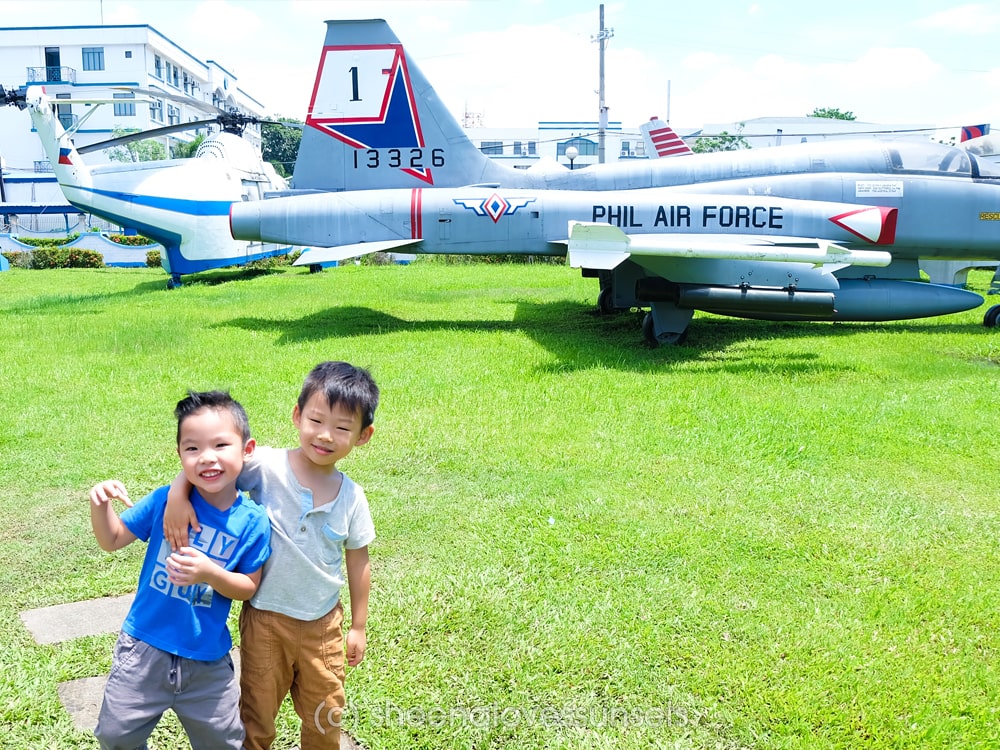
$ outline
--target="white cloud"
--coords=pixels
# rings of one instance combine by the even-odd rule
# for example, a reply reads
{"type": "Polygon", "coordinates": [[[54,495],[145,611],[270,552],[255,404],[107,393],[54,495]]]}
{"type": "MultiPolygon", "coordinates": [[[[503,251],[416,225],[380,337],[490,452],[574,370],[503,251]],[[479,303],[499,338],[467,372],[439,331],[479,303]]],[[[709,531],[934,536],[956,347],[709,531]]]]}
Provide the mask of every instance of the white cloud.
{"type": "Polygon", "coordinates": [[[983,4],[969,4],[943,10],[921,19],[915,22],[915,26],[926,30],[947,32],[972,35],[983,35],[995,33],[1000,27],[1000,11],[996,7],[983,4]]]}

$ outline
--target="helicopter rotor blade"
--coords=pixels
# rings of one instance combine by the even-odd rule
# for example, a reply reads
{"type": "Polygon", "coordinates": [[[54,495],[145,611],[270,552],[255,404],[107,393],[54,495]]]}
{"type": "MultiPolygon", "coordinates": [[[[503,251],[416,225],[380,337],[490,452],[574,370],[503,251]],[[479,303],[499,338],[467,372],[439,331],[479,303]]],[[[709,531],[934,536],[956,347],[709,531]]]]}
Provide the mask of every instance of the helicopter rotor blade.
{"type": "Polygon", "coordinates": [[[114,87],[116,90],[130,92],[152,98],[168,100],[195,109],[197,109],[209,115],[214,116],[222,114],[226,114],[226,111],[214,105],[189,96],[185,96],[164,91],[156,88],[142,87],[114,87]]]}
{"type": "Polygon", "coordinates": [[[110,148],[132,142],[197,128],[209,125],[218,124],[218,118],[172,125],[128,134],[96,143],[82,146],[77,149],[78,153],[83,154],[110,148]]]}

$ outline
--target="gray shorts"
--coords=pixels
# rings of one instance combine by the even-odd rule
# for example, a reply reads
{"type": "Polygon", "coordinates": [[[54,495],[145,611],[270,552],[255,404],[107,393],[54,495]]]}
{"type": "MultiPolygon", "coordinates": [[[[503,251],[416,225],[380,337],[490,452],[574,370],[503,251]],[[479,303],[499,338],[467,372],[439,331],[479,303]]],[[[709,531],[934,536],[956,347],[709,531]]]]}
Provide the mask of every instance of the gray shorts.
{"type": "Polygon", "coordinates": [[[159,719],[168,708],[176,713],[188,735],[193,750],[241,749],[245,733],[239,715],[239,690],[230,654],[214,662],[197,661],[169,654],[123,632],[115,645],[112,667],[107,683],[95,733],[103,750],[133,750],[143,748],[159,719]]]}

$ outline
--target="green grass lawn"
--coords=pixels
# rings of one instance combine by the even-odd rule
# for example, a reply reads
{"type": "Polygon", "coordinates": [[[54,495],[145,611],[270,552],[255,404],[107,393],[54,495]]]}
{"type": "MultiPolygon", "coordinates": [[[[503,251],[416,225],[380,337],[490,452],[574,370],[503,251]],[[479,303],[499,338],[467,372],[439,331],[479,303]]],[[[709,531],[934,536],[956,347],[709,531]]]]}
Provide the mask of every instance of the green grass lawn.
{"type": "MultiPolygon", "coordinates": [[[[246,406],[258,443],[293,447],[292,407],[305,373],[321,359],[345,359],[370,368],[384,392],[374,438],[341,466],[368,492],[379,537],[372,547],[373,583],[367,659],[349,674],[346,730],[371,750],[427,748],[966,748],[999,746],[1000,494],[997,487],[1000,332],[981,326],[984,309],[936,319],[880,324],[767,323],[696,314],[685,347],[645,348],[637,315],[596,316],[596,284],[559,265],[448,265],[423,260],[408,266],[348,266],[313,275],[291,269],[250,277],[232,271],[204,275],[168,292],[162,271],[143,269],[11,271],[0,274],[0,635],[0,746],[14,748],[97,747],[90,734],[74,731],[56,693],[57,682],[107,673],[113,636],[36,646],[17,616],[24,609],[134,591],[142,545],[109,556],[98,549],[90,531],[86,492],[98,479],[120,477],[137,498],[177,474],[172,408],[188,388],[228,388],[246,406]]],[[[297,738],[293,713],[284,711],[277,749],[291,747],[297,738]]],[[[188,746],[169,723],[154,736],[156,749],[188,746]]],[[[970,273],[973,288],[985,292],[991,273],[970,273]]]]}

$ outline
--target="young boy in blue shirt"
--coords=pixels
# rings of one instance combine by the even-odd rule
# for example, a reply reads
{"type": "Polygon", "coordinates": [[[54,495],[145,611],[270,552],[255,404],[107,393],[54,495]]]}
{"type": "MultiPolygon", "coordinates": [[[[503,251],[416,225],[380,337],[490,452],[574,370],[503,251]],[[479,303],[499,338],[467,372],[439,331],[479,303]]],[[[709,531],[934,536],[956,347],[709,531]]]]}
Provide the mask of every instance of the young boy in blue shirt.
{"type": "Polygon", "coordinates": [[[131,507],[125,487],[117,480],[104,481],[90,490],[91,523],[99,546],[112,552],[140,539],[148,542],[135,597],[118,639],[95,733],[103,749],[142,748],[167,707],[174,709],[195,749],[242,749],[245,733],[239,714],[239,692],[230,653],[232,642],[227,623],[232,599],[248,600],[258,588],[263,564],[270,555],[270,523],[262,508],[237,491],[236,480],[255,448],[244,409],[226,392],[192,392],[177,404],[177,448],[185,478],[192,485],[191,500],[202,522],[200,531],[190,538],[190,544],[173,552],[162,534],[168,487],[161,487],[118,516],[111,505],[116,497],[131,507]]]}
{"type": "MultiPolygon", "coordinates": [[[[265,566],[260,586],[241,611],[241,713],[246,729],[245,750],[267,750],[276,737],[275,720],[284,697],[289,693],[301,721],[300,750],[335,750],[340,747],[340,721],[345,702],[345,663],[355,667],[364,659],[371,573],[367,547],[376,536],[364,490],[338,469],[338,462],[372,437],[379,390],[368,371],[345,362],[328,361],[316,365],[305,379],[291,417],[299,433],[299,446],[291,450],[259,447],[240,477],[239,486],[265,507],[271,519],[274,553],[265,566]],[[350,594],[351,620],[345,643],[341,597],[345,569],[350,594]]],[[[186,500],[188,484],[179,478],[172,487],[167,512],[167,537],[176,547],[185,543],[189,527],[196,529],[204,522],[197,507],[193,515],[186,500]]]]}

